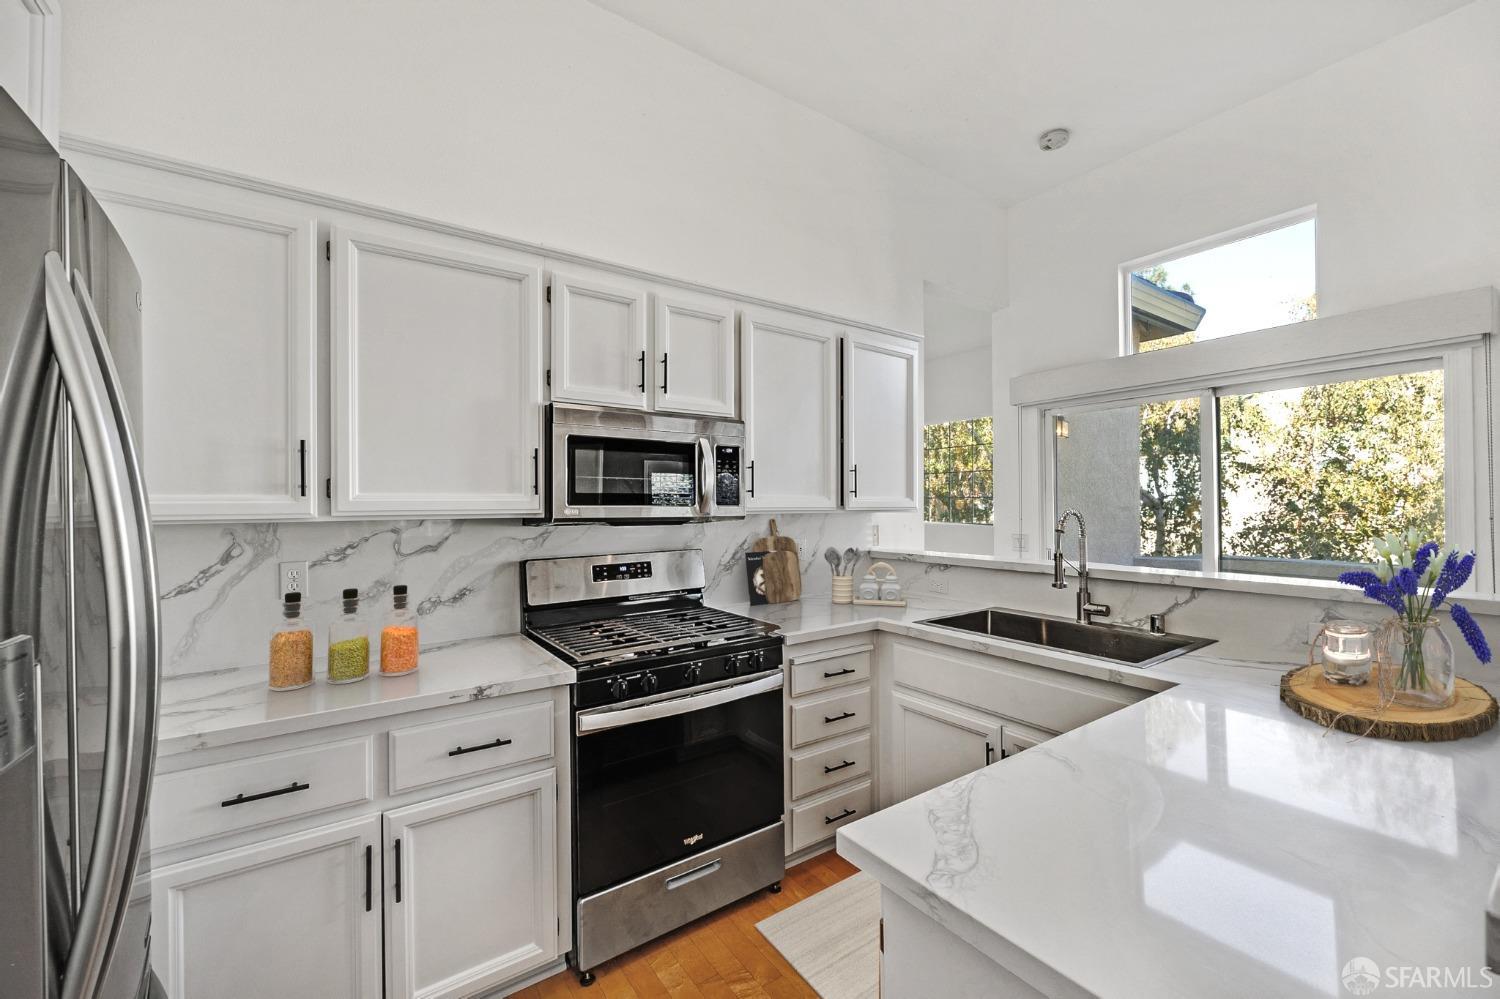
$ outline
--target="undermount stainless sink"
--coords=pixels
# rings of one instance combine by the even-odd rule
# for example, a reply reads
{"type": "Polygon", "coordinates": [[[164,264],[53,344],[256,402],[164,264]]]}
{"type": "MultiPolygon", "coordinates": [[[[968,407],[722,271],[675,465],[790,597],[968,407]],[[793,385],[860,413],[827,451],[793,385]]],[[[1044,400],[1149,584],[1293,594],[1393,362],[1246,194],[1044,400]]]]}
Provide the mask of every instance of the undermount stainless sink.
{"type": "Polygon", "coordinates": [[[921,623],[969,633],[1035,645],[1106,660],[1123,665],[1147,667],[1213,644],[1213,640],[1169,634],[1155,634],[1112,625],[1088,624],[1061,618],[992,608],[926,620],[921,623]]]}

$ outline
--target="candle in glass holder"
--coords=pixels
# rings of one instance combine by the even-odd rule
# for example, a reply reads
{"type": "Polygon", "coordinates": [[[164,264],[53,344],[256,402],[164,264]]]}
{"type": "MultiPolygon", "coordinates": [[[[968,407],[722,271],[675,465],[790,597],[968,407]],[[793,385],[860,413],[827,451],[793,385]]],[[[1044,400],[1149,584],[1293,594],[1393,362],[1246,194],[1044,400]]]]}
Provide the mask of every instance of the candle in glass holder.
{"type": "Polygon", "coordinates": [[[1328,682],[1353,685],[1363,684],[1368,681],[1373,653],[1373,635],[1369,625],[1354,621],[1334,621],[1325,625],[1320,634],[1323,645],[1323,673],[1328,682]]]}

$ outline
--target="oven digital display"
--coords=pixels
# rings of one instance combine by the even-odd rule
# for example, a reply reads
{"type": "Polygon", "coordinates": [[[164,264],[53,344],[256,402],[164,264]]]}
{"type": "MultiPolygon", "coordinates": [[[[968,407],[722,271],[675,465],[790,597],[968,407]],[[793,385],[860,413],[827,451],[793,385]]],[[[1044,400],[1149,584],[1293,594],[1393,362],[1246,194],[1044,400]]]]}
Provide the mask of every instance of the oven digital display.
{"type": "Polygon", "coordinates": [[[648,561],[596,565],[592,566],[592,578],[595,583],[623,580],[642,579],[652,578],[652,563],[648,561]]]}

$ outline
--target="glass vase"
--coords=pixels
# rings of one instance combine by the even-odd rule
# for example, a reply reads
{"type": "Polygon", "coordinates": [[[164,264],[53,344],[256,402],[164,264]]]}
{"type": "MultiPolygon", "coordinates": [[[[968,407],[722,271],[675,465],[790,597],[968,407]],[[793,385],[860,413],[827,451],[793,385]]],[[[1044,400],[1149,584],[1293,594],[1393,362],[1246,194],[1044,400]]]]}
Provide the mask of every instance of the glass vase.
{"type": "Polygon", "coordinates": [[[1397,704],[1419,708],[1441,708],[1449,706],[1454,700],[1454,659],[1453,648],[1438,618],[1432,618],[1420,623],[1413,623],[1403,618],[1395,618],[1383,630],[1384,648],[1381,658],[1382,670],[1381,682],[1385,693],[1397,704]]]}

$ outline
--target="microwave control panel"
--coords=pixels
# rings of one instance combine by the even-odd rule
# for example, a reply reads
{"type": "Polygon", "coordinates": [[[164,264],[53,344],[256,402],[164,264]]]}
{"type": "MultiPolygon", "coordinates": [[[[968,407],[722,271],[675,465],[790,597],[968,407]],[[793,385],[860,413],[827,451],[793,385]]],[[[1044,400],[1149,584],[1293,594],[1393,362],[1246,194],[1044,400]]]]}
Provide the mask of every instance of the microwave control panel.
{"type": "Polygon", "coordinates": [[[715,504],[722,507],[737,507],[742,506],[740,477],[741,473],[741,448],[737,446],[721,446],[715,446],[715,468],[716,472],[715,491],[715,504]]]}

